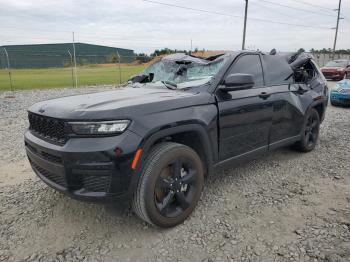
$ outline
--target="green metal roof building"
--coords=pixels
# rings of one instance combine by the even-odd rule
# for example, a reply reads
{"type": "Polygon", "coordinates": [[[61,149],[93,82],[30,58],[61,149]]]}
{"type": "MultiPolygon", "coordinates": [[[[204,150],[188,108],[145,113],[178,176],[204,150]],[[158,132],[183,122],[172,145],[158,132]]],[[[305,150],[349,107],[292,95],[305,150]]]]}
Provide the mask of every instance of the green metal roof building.
{"type": "MultiPolygon", "coordinates": [[[[1,68],[7,68],[7,60],[5,50],[7,51],[11,68],[38,68],[59,67],[70,66],[73,62],[73,43],[58,43],[56,44],[45,44],[23,45],[12,45],[0,46],[0,64],[1,68]]],[[[114,63],[118,62],[118,54],[120,58],[120,63],[129,63],[134,61],[134,51],[130,49],[119,48],[82,43],[75,43],[76,59],[78,65],[89,64],[114,63]]]]}

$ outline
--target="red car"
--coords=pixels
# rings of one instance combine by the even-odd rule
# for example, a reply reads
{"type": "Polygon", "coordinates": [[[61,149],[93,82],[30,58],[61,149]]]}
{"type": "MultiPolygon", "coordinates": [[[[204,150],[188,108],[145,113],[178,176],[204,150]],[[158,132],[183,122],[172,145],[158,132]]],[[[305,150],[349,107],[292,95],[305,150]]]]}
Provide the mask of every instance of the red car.
{"type": "Polygon", "coordinates": [[[350,60],[336,60],[328,62],[323,68],[322,66],[321,71],[325,77],[325,78],[335,80],[341,80],[350,77],[350,60]]]}

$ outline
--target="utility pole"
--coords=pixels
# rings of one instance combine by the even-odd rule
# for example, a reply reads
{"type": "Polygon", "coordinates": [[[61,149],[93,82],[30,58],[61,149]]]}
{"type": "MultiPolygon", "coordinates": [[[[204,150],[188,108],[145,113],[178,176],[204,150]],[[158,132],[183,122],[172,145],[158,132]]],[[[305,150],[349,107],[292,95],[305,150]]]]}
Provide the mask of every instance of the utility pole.
{"type": "Polygon", "coordinates": [[[245,45],[246,31],[247,18],[248,8],[248,0],[245,0],[245,10],[244,23],[243,34],[242,49],[243,50],[245,49],[245,45]]]}
{"type": "Polygon", "coordinates": [[[192,38],[191,41],[191,45],[190,54],[192,54],[192,38]]]}
{"type": "Polygon", "coordinates": [[[78,87],[77,82],[77,74],[76,61],[76,57],[75,42],[74,31],[72,32],[73,38],[73,49],[74,65],[75,85],[76,89],[78,87]]]}
{"type": "Polygon", "coordinates": [[[340,18],[341,20],[340,16],[341,4],[341,0],[339,0],[338,10],[337,8],[336,10],[338,11],[337,20],[335,31],[335,37],[333,47],[333,60],[335,56],[336,45],[338,32],[339,22],[340,18]]]}

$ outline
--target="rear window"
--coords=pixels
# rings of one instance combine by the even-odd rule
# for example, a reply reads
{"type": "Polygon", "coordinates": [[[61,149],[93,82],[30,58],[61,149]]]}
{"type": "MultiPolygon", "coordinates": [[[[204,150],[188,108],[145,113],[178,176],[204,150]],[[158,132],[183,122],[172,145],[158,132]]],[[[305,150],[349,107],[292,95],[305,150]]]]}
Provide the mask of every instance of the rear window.
{"type": "Polygon", "coordinates": [[[276,55],[263,55],[262,57],[265,63],[265,81],[267,86],[280,85],[286,84],[293,83],[293,71],[290,66],[284,58],[276,55]]]}

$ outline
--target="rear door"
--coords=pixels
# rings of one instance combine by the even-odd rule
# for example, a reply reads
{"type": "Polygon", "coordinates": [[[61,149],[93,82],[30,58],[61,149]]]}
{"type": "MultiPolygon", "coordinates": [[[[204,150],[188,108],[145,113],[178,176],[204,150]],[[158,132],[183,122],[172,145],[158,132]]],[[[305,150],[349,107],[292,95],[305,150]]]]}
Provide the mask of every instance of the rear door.
{"type": "Polygon", "coordinates": [[[270,99],[270,90],[264,86],[264,79],[260,56],[259,54],[246,54],[238,57],[228,71],[225,76],[236,73],[252,74],[254,77],[255,85],[252,89],[233,91],[225,93],[218,89],[216,93],[218,103],[219,117],[219,157],[221,161],[255,152],[261,152],[267,150],[269,132],[272,121],[273,108],[273,104],[270,99]]]}
{"type": "Polygon", "coordinates": [[[262,58],[265,74],[266,85],[270,88],[271,97],[270,98],[273,103],[273,116],[269,140],[270,148],[280,147],[283,143],[287,144],[293,140],[298,138],[303,121],[302,105],[300,100],[303,95],[309,89],[307,85],[303,83],[294,83],[293,71],[285,59],[275,55],[264,55],[262,58]]]}

